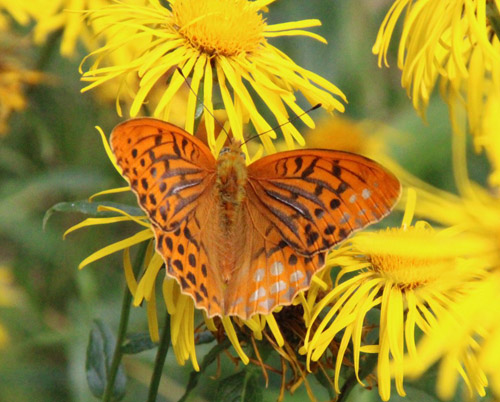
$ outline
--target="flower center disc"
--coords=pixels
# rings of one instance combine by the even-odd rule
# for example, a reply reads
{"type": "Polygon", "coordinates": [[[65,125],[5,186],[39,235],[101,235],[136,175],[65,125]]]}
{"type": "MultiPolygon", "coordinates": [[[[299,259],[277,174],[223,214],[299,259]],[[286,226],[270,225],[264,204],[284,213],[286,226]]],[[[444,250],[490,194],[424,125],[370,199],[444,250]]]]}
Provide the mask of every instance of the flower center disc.
{"type": "Polygon", "coordinates": [[[210,55],[235,56],[245,53],[253,53],[265,39],[263,33],[266,25],[256,6],[246,0],[206,0],[202,1],[186,0],[176,0],[172,5],[172,11],[175,23],[180,34],[187,39],[194,48],[210,55]]]}

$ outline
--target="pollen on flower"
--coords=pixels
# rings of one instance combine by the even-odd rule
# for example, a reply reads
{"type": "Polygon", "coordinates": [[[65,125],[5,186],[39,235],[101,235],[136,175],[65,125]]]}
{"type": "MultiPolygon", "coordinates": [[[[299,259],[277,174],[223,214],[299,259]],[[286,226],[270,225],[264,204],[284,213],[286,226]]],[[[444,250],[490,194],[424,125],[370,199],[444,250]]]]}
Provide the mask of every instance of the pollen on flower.
{"type": "Polygon", "coordinates": [[[237,56],[243,53],[249,54],[255,51],[261,43],[265,41],[264,30],[266,25],[262,16],[258,13],[259,9],[246,0],[207,0],[202,2],[190,0],[179,0],[172,4],[173,19],[178,32],[197,50],[210,55],[237,56]]]}
{"type": "MultiPolygon", "coordinates": [[[[455,258],[437,257],[413,255],[405,253],[394,253],[368,253],[367,256],[371,264],[371,269],[392,282],[401,289],[413,289],[418,287],[438,280],[442,275],[455,268],[455,258]]],[[[426,230],[430,236],[434,233],[431,229],[423,228],[408,227],[406,228],[390,228],[383,232],[397,236],[405,236],[412,237],[416,235],[421,236],[426,230]]]]}

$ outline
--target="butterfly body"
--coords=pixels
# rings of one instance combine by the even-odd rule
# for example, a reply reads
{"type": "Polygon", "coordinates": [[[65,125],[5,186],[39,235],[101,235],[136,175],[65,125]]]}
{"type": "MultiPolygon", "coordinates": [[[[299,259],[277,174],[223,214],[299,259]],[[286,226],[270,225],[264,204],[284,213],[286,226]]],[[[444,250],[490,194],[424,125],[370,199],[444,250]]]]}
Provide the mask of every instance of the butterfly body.
{"type": "Polygon", "coordinates": [[[217,161],[217,168],[216,189],[217,193],[215,195],[219,202],[220,212],[224,218],[223,221],[223,229],[229,233],[233,228],[236,214],[241,213],[242,202],[245,198],[246,194],[245,188],[247,181],[247,170],[245,161],[239,147],[239,143],[233,143],[230,147],[223,149],[217,161]]]}
{"type": "Polygon", "coordinates": [[[156,240],[156,250],[164,258],[167,274],[178,281],[183,293],[190,295],[198,308],[204,309],[209,317],[231,315],[246,319],[257,313],[267,314],[277,306],[290,304],[297,293],[308,288],[313,275],[324,266],[327,252],[355,231],[381,219],[390,212],[399,197],[400,185],[396,178],[375,162],[361,156],[344,152],[318,149],[289,151],[264,157],[247,166],[239,144],[235,141],[215,159],[206,145],[180,128],[157,119],[141,118],[127,121],[114,128],[111,138],[111,148],[141,207],[150,218],[156,240]]]}

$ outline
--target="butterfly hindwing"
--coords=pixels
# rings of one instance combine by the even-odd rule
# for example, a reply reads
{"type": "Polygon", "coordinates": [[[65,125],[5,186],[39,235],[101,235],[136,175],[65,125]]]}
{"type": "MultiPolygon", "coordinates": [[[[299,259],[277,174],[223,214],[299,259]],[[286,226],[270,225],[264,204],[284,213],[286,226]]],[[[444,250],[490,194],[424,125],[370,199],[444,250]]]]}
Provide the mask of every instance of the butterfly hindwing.
{"type": "Polygon", "coordinates": [[[279,305],[290,305],[298,292],[309,287],[314,273],[324,266],[325,260],[325,253],[318,253],[313,256],[304,256],[299,254],[284,241],[279,230],[271,221],[266,218],[250,199],[245,204],[245,215],[247,222],[244,226],[246,237],[245,246],[242,251],[237,270],[235,270],[231,283],[226,292],[226,313],[248,319],[254,313],[267,314],[279,305]]]}
{"type": "Polygon", "coordinates": [[[160,120],[149,118],[140,118],[127,121],[115,127],[111,136],[110,143],[117,162],[137,197],[140,205],[148,215],[155,226],[167,231],[175,230],[197,206],[197,201],[205,191],[213,185],[216,161],[205,144],[178,127],[160,120]]]}
{"type": "Polygon", "coordinates": [[[389,213],[398,199],[400,192],[399,180],[379,164],[362,156],[345,152],[326,150],[296,150],[276,154],[259,159],[248,167],[247,198],[280,232],[284,241],[300,254],[308,256],[327,251],[355,231],[381,219],[389,213]]]}
{"type": "Polygon", "coordinates": [[[213,199],[206,193],[200,200],[197,210],[180,224],[179,228],[172,232],[166,232],[159,228],[154,228],[157,241],[157,250],[165,260],[168,275],[177,280],[183,293],[191,296],[197,308],[204,309],[209,317],[223,314],[224,302],[223,288],[217,268],[210,253],[212,246],[211,241],[213,237],[213,225],[211,220],[214,216],[210,212],[213,208],[213,199]]]}

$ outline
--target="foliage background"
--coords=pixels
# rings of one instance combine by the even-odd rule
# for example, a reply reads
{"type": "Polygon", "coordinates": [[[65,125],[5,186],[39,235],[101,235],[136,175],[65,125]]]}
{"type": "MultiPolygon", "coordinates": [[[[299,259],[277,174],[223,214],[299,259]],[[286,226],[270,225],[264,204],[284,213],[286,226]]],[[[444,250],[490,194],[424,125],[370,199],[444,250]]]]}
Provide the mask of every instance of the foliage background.
{"type": "MultiPolygon", "coordinates": [[[[82,218],[76,215],[54,214],[43,231],[42,222],[45,211],[55,203],[83,199],[100,190],[124,185],[107,159],[95,126],[100,125],[107,134],[121,120],[116,114],[113,104],[105,104],[93,93],[80,94],[78,66],[84,51],[81,47],[77,56],[69,60],[59,56],[59,39],[56,35],[43,46],[30,48],[31,68],[41,69],[50,75],[50,81],[29,89],[29,108],[11,117],[9,134],[0,140],[0,266],[10,268],[14,277],[13,287],[17,292],[10,306],[0,306],[0,323],[8,329],[10,339],[0,352],[0,401],[92,401],[85,378],[85,350],[93,320],[98,317],[116,331],[124,282],[119,255],[96,262],[78,273],[77,264],[93,251],[124,237],[124,231],[133,230],[121,225],[78,231],[63,241],[62,232],[82,218]]],[[[447,190],[455,191],[451,168],[451,135],[446,106],[437,95],[432,98],[425,123],[417,116],[400,84],[400,75],[392,52],[391,69],[379,69],[371,50],[378,27],[390,5],[390,0],[311,1],[281,0],[271,5],[268,20],[273,23],[310,18],[320,18],[324,25],[315,30],[329,41],[328,47],[307,38],[278,38],[271,41],[299,64],[323,76],[341,88],[349,100],[345,113],[346,117],[381,121],[400,134],[389,136],[391,154],[406,168],[426,181],[447,190]]],[[[124,358],[129,380],[125,401],[145,400],[154,355],[154,350],[124,358]]],[[[170,352],[164,372],[158,400],[175,401],[182,396],[192,368],[189,363],[180,369],[170,352]]],[[[433,372],[416,384],[406,381],[409,398],[434,400],[433,372]]],[[[189,399],[193,401],[212,400],[218,382],[208,377],[216,375],[213,364],[189,399]]],[[[485,157],[470,155],[471,177],[484,183],[488,167],[485,157]]],[[[147,332],[146,312],[141,307],[132,311],[130,331],[147,332]]],[[[376,390],[370,391],[357,387],[349,397],[351,401],[379,401],[376,390]]],[[[275,400],[279,392],[279,377],[271,375],[270,387],[262,392],[265,401],[275,400]]],[[[318,400],[329,400],[328,393],[313,379],[312,385],[318,400]]],[[[294,394],[285,396],[285,401],[303,401],[307,397],[303,386],[294,394]]],[[[239,370],[224,356],[222,378],[239,370]]],[[[202,344],[197,350],[199,361],[211,346],[202,344]]],[[[29,29],[17,27],[18,31],[29,38],[29,29]]],[[[264,382],[259,376],[259,386],[264,388],[264,382]]],[[[319,111],[314,114],[316,120],[321,118],[319,111]]],[[[402,399],[394,394],[391,400],[402,399]]]]}

